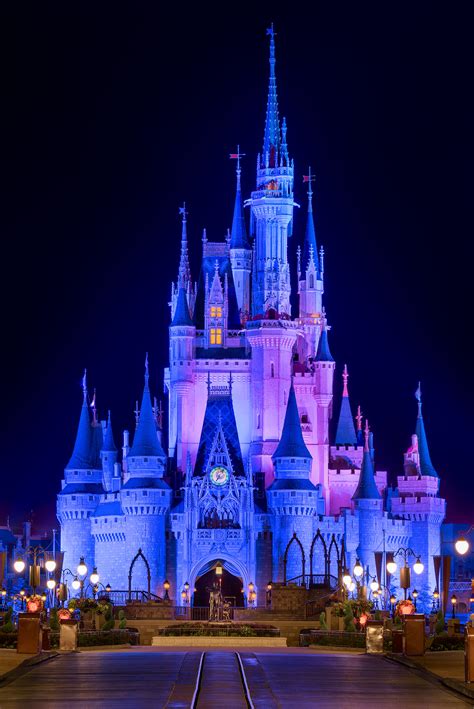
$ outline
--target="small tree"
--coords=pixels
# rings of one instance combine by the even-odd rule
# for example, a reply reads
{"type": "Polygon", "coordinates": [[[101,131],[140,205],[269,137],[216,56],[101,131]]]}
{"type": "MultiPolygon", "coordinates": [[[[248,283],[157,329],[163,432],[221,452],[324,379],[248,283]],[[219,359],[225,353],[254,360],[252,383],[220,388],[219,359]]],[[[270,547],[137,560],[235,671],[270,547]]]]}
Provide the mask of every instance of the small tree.
{"type": "Polygon", "coordinates": [[[101,629],[103,631],[108,631],[114,629],[115,625],[114,617],[113,616],[112,605],[108,603],[107,609],[104,615],[105,619],[105,622],[101,629]]]}
{"type": "Polygon", "coordinates": [[[344,630],[347,632],[356,632],[356,629],[354,621],[354,617],[351,603],[346,603],[344,610],[344,630]]]}
{"type": "Polygon", "coordinates": [[[50,614],[49,622],[50,628],[51,630],[56,632],[60,630],[60,625],[58,615],[58,609],[56,608],[52,608],[50,614]]]}
{"type": "Polygon", "coordinates": [[[435,634],[438,635],[442,634],[445,630],[445,620],[444,615],[442,610],[440,609],[437,614],[437,620],[435,626],[435,634]]]}
{"type": "Polygon", "coordinates": [[[322,611],[319,617],[320,627],[323,630],[327,630],[326,615],[325,611],[322,611]]]}
{"type": "Polygon", "coordinates": [[[127,624],[127,620],[125,616],[125,614],[123,610],[120,610],[119,613],[118,618],[119,616],[119,629],[123,630],[124,629],[125,629],[127,624]]]}

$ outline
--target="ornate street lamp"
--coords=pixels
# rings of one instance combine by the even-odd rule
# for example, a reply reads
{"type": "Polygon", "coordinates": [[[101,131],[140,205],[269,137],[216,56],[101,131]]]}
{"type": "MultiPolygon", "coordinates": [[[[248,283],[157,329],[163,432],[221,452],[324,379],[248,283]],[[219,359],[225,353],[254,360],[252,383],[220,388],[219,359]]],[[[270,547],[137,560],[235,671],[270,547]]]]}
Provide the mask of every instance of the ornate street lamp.
{"type": "Polygon", "coordinates": [[[170,600],[169,593],[170,586],[170,582],[166,579],[163,584],[164,592],[165,590],[164,597],[163,601],[168,601],[170,600]]]}
{"type": "Polygon", "coordinates": [[[451,597],[452,609],[452,617],[453,619],[456,617],[455,610],[457,602],[457,598],[455,594],[454,593],[451,597]]]}
{"type": "Polygon", "coordinates": [[[457,553],[463,556],[468,552],[470,548],[470,544],[467,538],[471,531],[474,530],[474,525],[470,525],[472,526],[455,541],[455,549],[457,553]]]}
{"type": "Polygon", "coordinates": [[[358,558],[357,557],[355,565],[353,569],[353,574],[356,579],[359,580],[363,577],[364,570],[358,558]]]}
{"type": "Polygon", "coordinates": [[[417,609],[417,599],[419,594],[417,590],[415,588],[412,593],[414,601],[414,606],[416,612],[417,609]]]}
{"type": "Polygon", "coordinates": [[[402,556],[404,560],[404,565],[400,569],[400,586],[404,591],[404,598],[407,599],[407,591],[411,585],[410,572],[410,568],[408,565],[408,558],[411,556],[415,558],[415,562],[413,565],[413,570],[415,574],[419,575],[423,573],[424,567],[419,555],[414,552],[411,548],[406,548],[400,547],[393,555],[393,560],[389,561],[386,566],[388,573],[392,575],[397,571],[397,565],[394,559],[397,556],[402,556]]]}
{"type": "Polygon", "coordinates": [[[95,586],[96,585],[99,583],[99,579],[100,579],[99,575],[97,571],[97,567],[94,567],[93,570],[92,574],[90,576],[90,583],[95,586]]]}

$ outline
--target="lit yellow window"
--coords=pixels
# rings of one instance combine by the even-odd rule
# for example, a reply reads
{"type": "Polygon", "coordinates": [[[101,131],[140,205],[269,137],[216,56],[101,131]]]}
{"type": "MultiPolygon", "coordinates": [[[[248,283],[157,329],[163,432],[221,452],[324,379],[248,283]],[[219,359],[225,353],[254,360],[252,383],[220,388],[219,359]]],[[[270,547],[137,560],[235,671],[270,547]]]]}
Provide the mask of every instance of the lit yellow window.
{"type": "Polygon", "coordinates": [[[214,317],[212,318],[218,317],[222,317],[222,308],[219,306],[211,306],[210,311],[210,317],[214,317]]]}
{"type": "Polygon", "coordinates": [[[222,344],[222,329],[220,328],[211,328],[210,331],[210,344],[213,345],[218,345],[222,344]]]}

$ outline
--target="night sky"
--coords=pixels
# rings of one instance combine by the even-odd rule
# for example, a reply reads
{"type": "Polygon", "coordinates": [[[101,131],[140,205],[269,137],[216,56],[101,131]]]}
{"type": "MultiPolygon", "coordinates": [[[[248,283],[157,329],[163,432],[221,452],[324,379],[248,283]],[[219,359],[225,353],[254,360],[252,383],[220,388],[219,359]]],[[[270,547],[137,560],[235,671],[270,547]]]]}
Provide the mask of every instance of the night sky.
{"type": "Polygon", "coordinates": [[[55,497],[73,445],[80,407],[82,370],[87,367],[90,388],[96,387],[101,418],[111,408],[117,442],[124,427],[133,430],[134,401],[142,395],[144,352],[149,351],[153,392],[163,399],[162,371],[167,359],[170,281],[176,279],[180,238],[179,205],[186,200],[193,276],[197,278],[203,226],[210,240],[221,240],[231,223],[236,166],[227,159],[238,142],[245,153],[243,180],[245,196],[254,188],[256,155],[262,144],[268,72],[266,27],[273,19],[277,33],[277,70],[280,116],[287,116],[289,149],[296,165],[295,198],[301,205],[290,244],[291,262],[304,231],[305,201],[302,178],[310,163],[317,176],[314,201],[318,242],[326,248],[325,296],[332,352],[337,362],[336,413],[339,407],[341,365],[348,362],[353,409],[360,402],[374,432],[378,468],[387,468],[393,482],[415,426],[417,381],[422,380],[425,422],[433,461],[441,477],[450,520],[473,520],[472,417],[472,358],[468,341],[471,327],[473,147],[471,3],[286,3],[284,13],[274,3],[222,4],[211,16],[203,3],[190,13],[179,4],[164,15],[152,2],[89,9],[44,2],[34,14],[25,7],[2,20],[6,44],[3,149],[6,171],[3,217],[7,222],[2,242],[2,368],[0,525],[9,517],[18,523],[33,509],[35,525],[50,528],[55,523],[55,497]]]}

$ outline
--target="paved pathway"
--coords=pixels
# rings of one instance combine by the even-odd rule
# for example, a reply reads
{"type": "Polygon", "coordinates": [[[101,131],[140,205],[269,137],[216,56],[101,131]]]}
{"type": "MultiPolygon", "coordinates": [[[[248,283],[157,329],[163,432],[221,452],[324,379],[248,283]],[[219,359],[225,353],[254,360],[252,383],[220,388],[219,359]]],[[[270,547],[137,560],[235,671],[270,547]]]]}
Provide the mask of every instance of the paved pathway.
{"type": "MultiPolygon", "coordinates": [[[[81,707],[107,709],[152,709],[189,707],[200,656],[197,652],[156,652],[151,648],[138,648],[121,652],[88,652],[62,656],[38,666],[0,690],[0,708],[27,707],[54,709],[81,707]]],[[[256,708],[283,707],[334,707],[339,708],[378,707],[417,708],[466,707],[471,705],[406,668],[380,658],[350,654],[325,655],[303,650],[299,653],[258,651],[243,652],[241,656],[250,691],[256,708]]],[[[205,707],[233,709],[242,706],[242,696],[235,696],[240,690],[237,680],[226,687],[225,676],[234,674],[235,667],[228,652],[209,651],[208,677],[203,673],[203,686],[207,688],[200,696],[199,709],[205,707]]]]}

